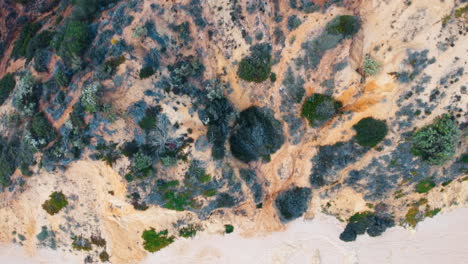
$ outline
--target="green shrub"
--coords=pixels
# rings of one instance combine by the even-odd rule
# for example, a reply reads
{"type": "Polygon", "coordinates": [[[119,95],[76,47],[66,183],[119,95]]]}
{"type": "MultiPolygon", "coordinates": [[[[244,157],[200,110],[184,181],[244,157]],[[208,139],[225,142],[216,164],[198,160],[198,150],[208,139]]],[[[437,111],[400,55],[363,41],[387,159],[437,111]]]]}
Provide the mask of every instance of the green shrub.
{"type": "Polygon", "coordinates": [[[192,202],[191,192],[187,191],[188,192],[177,192],[170,190],[171,191],[166,191],[163,195],[163,199],[165,203],[164,206],[165,208],[178,211],[183,211],[189,206],[193,203],[192,202]]]}
{"type": "Polygon", "coordinates": [[[61,69],[60,69],[55,72],[53,77],[57,85],[64,87],[67,87],[70,81],[70,77],[69,76],[66,72],[61,69]]]}
{"type": "Polygon", "coordinates": [[[199,226],[193,224],[189,224],[189,225],[184,227],[180,229],[179,230],[179,236],[186,238],[194,237],[199,229],[200,229],[199,226]]]}
{"type": "Polygon", "coordinates": [[[310,188],[307,188],[295,186],[282,192],[278,195],[275,201],[275,205],[278,211],[281,221],[285,222],[293,220],[303,215],[306,211],[311,198],[312,192],[310,188]]]}
{"type": "Polygon", "coordinates": [[[155,71],[152,66],[148,66],[150,65],[144,67],[140,70],[139,74],[139,78],[142,79],[144,79],[149,77],[153,75],[155,72],[155,71]]]}
{"type": "Polygon", "coordinates": [[[270,75],[270,80],[271,82],[275,82],[277,79],[277,78],[276,74],[272,72],[270,75]]]}
{"type": "Polygon", "coordinates": [[[262,44],[257,44],[251,47],[250,51],[251,53],[249,56],[245,57],[240,61],[237,73],[240,78],[247,81],[252,82],[260,83],[268,78],[271,70],[271,46],[267,42],[262,44]]]}
{"type": "Polygon", "coordinates": [[[229,224],[227,225],[225,225],[225,233],[228,234],[233,232],[234,230],[234,226],[229,224]]]}
{"type": "Polygon", "coordinates": [[[15,78],[14,80],[14,75],[10,73],[8,73],[0,79],[0,106],[2,105],[9,96],[15,87],[16,83],[15,78]]]}
{"type": "Polygon", "coordinates": [[[142,171],[146,170],[151,167],[153,162],[151,157],[140,151],[141,152],[136,153],[133,159],[134,168],[138,171],[142,171]]]}
{"type": "Polygon", "coordinates": [[[282,129],[282,125],[279,121],[275,119],[273,111],[267,108],[250,107],[240,113],[239,117],[236,122],[236,127],[229,140],[232,154],[238,159],[246,163],[257,160],[261,158],[267,161],[270,155],[276,152],[284,143],[284,134],[282,129]]]}
{"type": "Polygon", "coordinates": [[[436,186],[435,182],[433,180],[429,179],[424,179],[426,180],[421,180],[415,187],[416,192],[421,193],[425,193],[429,191],[436,186]]]}
{"type": "Polygon", "coordinates": [[[42,208],[46,211],[51,215],[53,215],[57,213],[62,209],[68,205],[68,202],[65,196],[62,192],[54,192],[49,196],[50,198],[51,199],[45,201],[42,205],[42,208]]]}
{"type": "Polygon", "coordinates": [[[201,193],[206,197],[211,197],[216,195],[217,194],[217,190],[215,189],[207,189],[209,190],[205,190],[201,193]]]}
{"type": "Polygon", "coordinates": [[[145,115],[139,123],[138,123],[141,128],[148,132],[155,128],[156,128],[157,120],[157,116],[159,112],[160,111],[156,108],[152,107],[152,108],[147,109],[145,115]]]}
{"type": "Polygon", "coordinates": [[[302,21],[296,16],[298,15],[293,15],[288,17],[287,26],[289,31],[291,31],[295,29],[301,25],[302,23],[302,21]]]}
{"type": "Polygon", "coordinates": [[[109,262],[110,257],[108,253],[106,251],[102,251],[99,255],[99,258],[101,262],[109,262]]]}
{"type": "Polygon", "coordinates": [[[40,112],[33,116],[31,131],[33,135],[33,136],[40,144],[40,146],[45,146],[56,138],[56,134],[55,130],[50,124],[42,112],[40,112]]]}
{"type": "Polygon", "coordinates": [[[355,16],[347,15],[341,15],[343,16],[338,16],[333,19],[327,24],[326,29],[326,30],[328,34],[337,35],[341,34],[345,37],[351,37],[353,36],[359,31],[361,24],[359,17],[355,16]]]}
{"type": "Polygon", "coordinates": [[[372,147],[376,146],[386,135],[388,131],[387,125],[384,121],[378,120],[371,117],[366,118],[362,119],[357,123],[353,127],[356,132],[356,140],[361,146],[372,147]]]}
{"type": "Polygon", "coordinates": [[[133,33],[133,38],[141,39],[146,37],[148,33],[148,31],[146,27],[142,26],[138,26],[134,28],[133,33]]]}
{"type": "Polygon", "coordinates": [[[32,75],[28,70],[20,79],[13,94],[13,106],[24,116],[31,117],[37,112],[38,102],[36,87],[37,89],[37,83],[32,75]]]}
{"type": "Polygon", "coordinates": [[[461,158],[461,162],[464,163],[468,163],[468,153],[464,153],[461,158]]]}
{"type": "Polygon", "coordinates": [[[55,47],[58,53],[65,63],[73,69],[80,69],[82,61],[80,58],[81,56],[88,47],[90,38],[87,25],[84,21],[70,20],[66,25],[64,32],[60,33],[56,38],[55,43],[55,47]]]}
{"type": "Polygon", "coordinates": [[[378,62],[374,60],[368,55],[365,56],[363,63],[363,71],[366,76],[371,76],[375,75],[379,73],[382,65],[378,62]]]}
{"type": "Polygon", "coordinates": [[[28,61],[32,59],[37,50],[48,48],[54,35],[56,33],[48,30],[43,30],[32,38],[26,49],[25,56],[26,57],[28,61]]]}
{"type": "Polygon", "coordinates": [[[154,252],[158,251],[174,242],[174,236],[169,236],[167,230],[164,230],[160,232],[156,233],[156,231],[152,228],[149,230],[145,230],[142,235],[143,240],[144,238],[144,244],[143,242],[144,249],[150,252],[154,252]]]}
{"type": "Polygon", "coordinates": [[[0,139],[0,190],[2,186],[3,187],[8,187],[11,183],[10,177],[14,172],[16,168],[14,162],[16,153],[15,152],[1,136],[0,139]]]}
{"type": "Polygon", "coordinates": [[[26,54],[26,52],[29,44],[31,40],[37,32],[41,28],[41,24],[39,23],[28,23],[23,26],[23,27],[19,37],[18,38],[15,42],[14,45],[12,52],[12,58],[16,58],[27,55],[26,54]]]}
{"type": "Polygon", "coordinates": [[[309,121],[310,126],[315,127],[319,127],[336,115],[340,111],[338,110],[342,107],[342,103],[334,100],[331,96],[320,94],[313,94],[307,98],[302,107],[301,116],[305,118],[309,121]]]}
{"type": "Polygon", "coordinates": [[[100,89],[101,85],[97,82],[93,83],[85,86],[82,90],[81,99],[80,97],[81,103],[81,104],[86,112],[93,113],[98,111],[98,99],[97,94],[100,89]]]}
{"type": "Polygon", "coordinates": [[[420,156],[422,159],[430,164],[436,165],[440,165],[451,159],[455,153],[456,145],[460,137],[461,133],[457,126],[456,122],[447,113],[441,116],[436,118],[433,123],[422,128],[415,132],[412,137],[412,153],[417,156],[420,156]]]}
{"type": "Polygon", "coordinates": [[[89,240],[90,239],[85,238],[81,236],[75,236],[74,238],[73,236],[72,248],[76,250],[86,251],[90,251],[92,248],[92,246],[89,240]]]}

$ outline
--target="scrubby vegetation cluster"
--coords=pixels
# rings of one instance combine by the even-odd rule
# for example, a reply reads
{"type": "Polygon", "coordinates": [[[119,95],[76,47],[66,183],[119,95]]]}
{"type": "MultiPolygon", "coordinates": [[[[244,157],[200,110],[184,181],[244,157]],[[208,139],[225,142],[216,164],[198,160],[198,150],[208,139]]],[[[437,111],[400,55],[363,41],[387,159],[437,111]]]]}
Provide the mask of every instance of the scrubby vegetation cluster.
{"type": "Polygon", "coordinates": [[[420,156],[423,160],[435,165],[440,165],[452,158],[454,156],[457,143],[461,134],[456,123],[449,115],[445,114],[435,119],[433,123],[422,128],[415,132],[412,137],[412,142],[413,144],[412,151],[416,156],[420,156]]]}
{"type": "Polygon", "coordinates": [[[303,215],[307,209],[312,193],[310,188],[300,187],[295,186],[280,193],[277,197],[275,201],[275,205],[278,211],[281,221],[285,222],[293,220],[303,215]]]}
{"type": "Polygon", "coordinates": [[[341,102],[334,100],[331,96],[320,94],[313,94],[307,98],[302,107],[301,116],[305,118],[309,121],[310,126],[315,127],[319,127],[336,115],[342,106],[341,102]]]}
{"type": "Polygon", "coordinates": [[[265,81],[269,77],[271,70],[271,48],[270,44],[266,43],[252,45],[251,47],[249,56],[243,58],[239,63],[238,71],[237,73],[240,78],[247,81],[259,83],[265,81]]]}
{"type": "Polygon", "coordinates": [[[372,212],[366,211],[368,212],[357,213],[350,218],[346,227],[344,231],[340,235],[340,239],[347,242],[354,241],[357,237],[357,235],[363,235],[366,231],[368,235],[373,237],[381,235],[387,228],[394,226],[394,222],[391,217],[379,216],[372,212]]]}
{"type": "Polygon", "coordinates": [[[275,119],[272,111],[266,108],[250,107],[240,113],[233,132],[229,140],[232,154],[238,159],[246,163],[257,160],[261,158],[269,162],[270,155],[276,152],[284,143],[284,136],[281,123],[275,119]]]}
{"type": "Polygon", "coordinates": [[[58,212],[68,205],[68,202],[65,196],[62,192],[54,192],[50,195],[50,199],[45,201],[42,205],[42,208],[46,211],[51,215],[57,214],[58,212]]]}

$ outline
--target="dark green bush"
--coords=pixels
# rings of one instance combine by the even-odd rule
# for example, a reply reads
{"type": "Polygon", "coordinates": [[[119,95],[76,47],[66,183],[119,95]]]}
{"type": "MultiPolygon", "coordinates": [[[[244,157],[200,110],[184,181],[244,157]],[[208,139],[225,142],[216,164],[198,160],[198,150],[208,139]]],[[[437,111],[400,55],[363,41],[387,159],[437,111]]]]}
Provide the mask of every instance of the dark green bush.
{"type": "Polygon", "coordinates": [[[54,35],[56,33],[48,30],[43,30],[32,38],[30,42],[27,47],[25,55],[28,61],[32,59],[37,50],[48,48],[54,35]]]}
{"type": "Polygon", "coordinates": [[[47,50],[43,49],[37,51],[34,56],[34,62],[33,66],[36,71],[39,72],[48,72],[48,66],[50,61],[51,53],[47,50]]]}
{"type": "Polygon", "coordinates": [[[336,35],[340,34],[347,38],[354,36],[359,30],[361,25],[361,22],[359,18],[360,17],[348,15],[341,15],[343,16],[338,16],[336,17],[327,24],[326,29],[327,33],[329,34],[336,35]]]}
{"type": "Polygon", "coordinates": [[[272,111],[266,108],[250,107],[249,108],[241,112],[236,124],[236,128],[232,134],[229,140],[232,154],[238,159],[244,162],[248,162],[257,160],[261,158],[268,160],[270,155],[276,152],[284,143],[284,136],[281,123],[275,119],[272,111]]]}
{"type": "Polygon", "coordinates": [[[14,75],[10,73],[8,73],[0,79],[0,106],[2,105],[9,96],[15,87],[16,83],[15,78],[14,80],[14,75]]]}
{"type": "Polygon", "coordinates": [[[302,107],[301,116],[305,118],[309,121],[310,126],[315,127],[320,127],[326,122],[337,114],[342,106],[342,103],[334,100],[331,96],[320,94],[313,94],[307,98],[302,107]]]}
{"type": "Polygon", "coordinates": [[[297,16],[298,15],[293,15],[288,17],[287,26],[289,31],[291,31],[295,29],[300,26],[302,22],[297,16]]]}
{"type": "Polygon", "coordinates": [[[51,199],[45,201],[42,205],[42,208],[46,211],[51,215],[53,215],[57,213],[62,209],[68,205],[68,202],[65,196],[62,192],[54,192],[49,196],[50,198],[51,199]]]}
{"type": "Polygon", "coordinates": [[[417,156],[419,156],[425,161],[434,165],[440,165],[451,159],[454,156],[457,143],[461,134],[460,130],[458,128],[456,123],[449,114],[445,114],[436,118],[433,123],[422,128],[415,132],[412,137],[412,153],[417,156]]]}
{"type": "Polygon", "coordinates": [[[251,47],[249,56],[245,57],[240,61],[237,73],[240,78],[250,82],[260,83],[268,78],[271,70],[271,46],[267,42],[262,44],[257,44],[251,47]]]}
{"type": "Polygon", "coordinates": [[[152,228],[143,232],[142,237],[144,241],[143,245],[145,249],[146,250],[150,252],[154,252],[158,251],[174,242],[174,236],[169,236],[167,230],[164,230],[160,232],[156,233],[156,231],[152,228]]]}
{"type": "Polygon", "coordinates": [[[139,78],[142,79],[144,79],[149,77],[153,75],[155,72],[155,71],[152,66],[145,66],[140,70],[139,74],[139,78]]]}
{"type": "Polygon", "coordinates": [[[26,52],[29,44],[31,40],[37,32],[41,27],[41,23],[28,23],[24,25],[19,37],[18,38],[15,42],[14,45],[12,52],[12,58],[16,58],[27,55],[26,54],[26,52]]]}
{"type": "Polygon", "coordinates": [[[384,121],[378,120],[371,117],[366,118],[362,119],[352,127],[356,130],[356,140],[361,146],[372,147],[376,146],[386,135],[388,131],[387,125],[384,121]]]}
{"type": "Polygon", "coordinates": [[[56,133],[54,128],[53,128],[45,117],[43,113],[40,112],[35,115],[34,116],[32,122],[31,131],[33,135],[33,136],[40,144],[40,146],[44,146],[56,139],[56,133]]]}
{"type": "Polygon", "coordinates": [[[160,108],[158,107],[151,107],[146,110],[145,115],[139,123],[138,123],[141,128],[148,132],[155,128],[156,128],[157,122],[157,117],[160,112],[160,108]]]}
{"type": "Polygon", "coordinates": [[[81,61],[80,57],[88,47],[90,39],[88,29],[88,25],[82,21],[70,20],[66,25],[64,32],[60,33],[57,38],[55,45],[55,47],[58,51],[58,53],[66,64],[75,69],[80,67],[81,61]]]}
{"type": "Polygon", "coordinates": [[[15,163],[15,159],[16,155],[15,150],[11,148],[7,141],[0,137],[0,190],[2,186],[3,187],[8,187],[11,183],[10,178],[11,176],[14,172],[16,168],[15,163]]]}
{"type": "Polygon", "coordinates": [[[340,235],[340,239],[346,242],[354,241],[357,237],[357,235],[361,235],[367,232],[369,236],[374,237],[381,235],[387,228],[394,226],[394,220],[389,217],[383,217],[379,216],[372,212],[367,211],[365,212],[357,213],[352,216],[349,220],[347,225],[344,231],[340,235]]]}
{"type": "Polygon", "coordinates": [[[415,187],[416,192],[421,193],[425,193],[429,191],[436,186],[435,182],[431,179],[425,179],[418,182],[418,183],[415,187]]]}
{"type": "Polygon", "coordinates": [[[63,69],[59,69],[56,71],[55,72],[53,77],[57,85],[64,87],[67,87],[70,81],[70,77],[63,69]]]}
{"type": "Polygon", "coordinates": [[[275,201],[275,205],[278,211],[281,221],[285,222],[293,220],[303,215],[307,209],[311,196],[311,192],[310,188],[298,187],[296,186],[284,191],[279,194],[275,201]]]}
{"type": "Polygon", "coordinates": [[[234,230],[234,226],[229,224],[225,225],[225,233],[228,234],[233,232],[234,230]]]}
{"type": "Polygon", "coordinates": [[[184,85],[188,82],[189,78],[198,78],[202,77],[203,71],[204,73],[205,68],[200,59],[191,56],[180,58],[175,64],[167,66],[170,73],[171,83],[175,86],[180,86],[184,85]]]}

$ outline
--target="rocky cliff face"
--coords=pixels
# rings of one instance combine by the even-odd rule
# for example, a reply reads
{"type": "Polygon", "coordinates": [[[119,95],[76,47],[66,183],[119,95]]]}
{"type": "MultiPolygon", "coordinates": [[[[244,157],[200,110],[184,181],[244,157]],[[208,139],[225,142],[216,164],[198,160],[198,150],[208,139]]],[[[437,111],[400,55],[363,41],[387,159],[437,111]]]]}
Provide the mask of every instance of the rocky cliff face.
{"type": "Polygon", "coordinates": [[[247,236],[284,229],[286,222],[301,217],[312,218],[315,212],[322,211],[335,216],[344,222],[342,239],[348,241],[365,232],[375,237],[395,224],[413,227],[420,221],[450,207],[466,205],[468,197],[466,143],[467,77],[466,72],[467,10],[465,1],[349,1],[345,0],[233,1],[192,0],[188,1],[5,1],[0,4],[0,110],[1,116],[0,167],[0,240],[21,243],[32,253],[39,247],[72,248],[87,261],[110,260],[116,263],[129,263],[144,257],[147,250],[154,251],[153,238],[165,245],[177,238],[201,232],[216,233],[225,232],[225,225],[231,225],[247,236]]]}

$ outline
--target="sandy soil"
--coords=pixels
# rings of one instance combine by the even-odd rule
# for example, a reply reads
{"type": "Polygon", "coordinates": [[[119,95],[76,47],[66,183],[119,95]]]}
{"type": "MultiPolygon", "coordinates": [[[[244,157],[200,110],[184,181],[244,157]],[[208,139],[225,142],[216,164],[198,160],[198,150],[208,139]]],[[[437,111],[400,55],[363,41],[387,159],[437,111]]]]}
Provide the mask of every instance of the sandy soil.
{"type": "MultiPolygon", "coordinates": [[[[423,222],[414,230],[409,230],[398,227],[392,228],[379,237],[373,239],[367,235],[360,236],[355,242],[347,243],[339,240],[338,236],[342,229],[342,224],[330,216],[319,214],[311,221],[297,220],[289,224],[286,231],[273,233],[269,235],[252,238],[245,238],[237,231],[229,235],[211,235],[204,233],[193,239],[180,239],[173,244],[157,253],[148,256],[142,263],[282,263],[310,263],[317,264],[321,263],[332,264],[346,263],[350,264],[393,263],[432,263],[437,264],[442,263],[461,264],[465,263],[468,256],[468,231],[465,227],[468,216],[468,208],[459,208],[423,222]]],[[[81,263],[80,259],[72,255],[50,250],[39,250],[37,255],[32,258],[27,256],[22,248],[11,245],[1,245],[0,250],[0,262],[5,263],[30,264],[43,263],[81,263]]]]}

